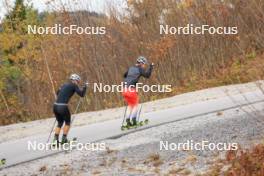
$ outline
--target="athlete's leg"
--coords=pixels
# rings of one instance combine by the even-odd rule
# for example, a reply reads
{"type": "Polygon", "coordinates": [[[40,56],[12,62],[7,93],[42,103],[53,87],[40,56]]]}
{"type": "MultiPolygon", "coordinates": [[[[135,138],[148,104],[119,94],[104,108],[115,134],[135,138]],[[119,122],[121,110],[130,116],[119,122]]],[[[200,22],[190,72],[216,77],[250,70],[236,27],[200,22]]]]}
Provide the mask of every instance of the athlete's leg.
{"type": "Polygon", "coordinates": [[[130,93],[128,89],[125,89],[122,93],[123,96],[125,101],[126,101],[127,106],[127,110],[126,115],[125,117],[127,126],[131,126],[132,125],[130,121],[130,117],[132,112],[132,107],[130,101],[131,97],[130,99],[131,96],[130,93]]]}
{"type": "Polygon", "coordinates": [[[138,96],[136,91],[132,92],[132,101],[131,99],[132,111],[130,119],[131,117],[133,124],[133,125],[137,125],[137,120],[138,106],[138,96]]]}
{"type": "Polygon", "coordinates": [[[58,137],[60,133],[61,129],[62,128],[57,126],[55,129],[55,139],[58,139],[58,137]]]}
{"type": "Polygon", "coordinates": [[[138,107],[138,105],[134,105],[132,111],[130,118],[132,119],[136,119],[137,115],[138,107]]]}
{"type": "Polygon", "coordinates": [[[128,113],[126,115],[126,119],[130,119],[132,113],[133,107],[130,105],[128,105],[127,111],[128,113]]]}
{"type": "Polygon", "coordinates": [[[68,132],[69,134],[71,119],[71,115],[69,110],[67,106],[65,109],[64,119],[65,123],[65,124],[63,128],[63,130],[62,143],[66,143],[68,141],[67,138],[68,132]]]}
{"type": "Polygon", "coordinates": [[[55,141],[59,141],[59,136],[61,129],[62,126],[64,121],[63,118],[63,117],[60,111],[60,107],[56,105],[54,105],[53,110],[54,113],[57,121],[57,127],[55,128],[54,141],[57,140],[55,141]]]}
{"type": "Polygon", "coordinates": [[[66,137],[70,129],[70,125],[66,125],[65,123],[63,130],[63,135],[66,135],[66,137]]]}
{"type": "Polygon", "coordinates": [[[132,118],[132,125],[137,125],[137,119],[138,105],[134,105],[132,111],[130,118],[131,120],[132,118]]]}
{"type": "Polygon", "coordinates": [[[126,122],[128,126],[131,126],[132,125],[130,121],[130,117],[132,113],[132,108],[129,104],[127,110],[128,114],[127,112],[125,119],[126,117],[126,122]]]}

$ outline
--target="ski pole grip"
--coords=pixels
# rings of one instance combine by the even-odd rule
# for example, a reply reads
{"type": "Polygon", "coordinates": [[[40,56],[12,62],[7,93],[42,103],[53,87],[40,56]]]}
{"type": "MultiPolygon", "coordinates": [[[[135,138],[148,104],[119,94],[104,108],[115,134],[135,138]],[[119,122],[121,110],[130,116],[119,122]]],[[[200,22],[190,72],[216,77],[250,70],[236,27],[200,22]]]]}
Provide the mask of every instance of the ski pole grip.
{"type": "Polygon", "coordinates": [[[84,84],[84,87],[88,87],[89,85],[88,81],[87,83],[86,81],[84,84]]]}

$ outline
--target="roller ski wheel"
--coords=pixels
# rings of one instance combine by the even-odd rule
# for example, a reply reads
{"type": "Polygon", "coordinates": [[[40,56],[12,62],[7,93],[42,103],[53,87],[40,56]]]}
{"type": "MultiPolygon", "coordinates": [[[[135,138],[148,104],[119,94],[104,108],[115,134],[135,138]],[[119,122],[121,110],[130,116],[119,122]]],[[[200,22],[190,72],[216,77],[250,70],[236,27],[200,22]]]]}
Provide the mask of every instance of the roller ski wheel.
{"type": "Polygon", "coordinates": [[[134,126],[123,125],[122,127],[121,125],[121,129],[122,131],[130,129],[136,127],[134,126]]]}
{"type": "MultiPolygon", "coordinates": [[[[74,139],[68,140],[67,141],[67,142],[60,144],[63,146],[65,144],[70,144],[72,142],[77,141],[77,137],[72,138],[74,139]]],[[[74,149],[76,148],[74,147],[70,150],[64,150],[65,153],[69,153],[74,149]]]]}
{"type": "Polygon", "coordinates": [[[133,126],[128,126],[125,128],[129,129],[133,128],[133,126]]]}
{"type": "Polygon", "coordinates": [[[127,129],[127,127],[125,126],[121,126],[121,130],[123,131],[127,129]]]}
{"type": "Polygon", "coordinates": [[[50,145],[50,148],[55,147],[59,147],[60,143],[60,142],[54,139],[50,145]]]}
{"type": "Polygon", "coordinates": [[[137,122],[137,124],[135,125],[130,126],[126,125],[121,126],[121,130],[123,131],[133,129],[140,127],[141,127],[148,124],[149,122],[149,121],[147,118],[146,120],[137,122]]]}
{"type": "Polygon", "coordinates": [[[68,140],[68,139],[65,141],[63,141],[59,144],[63,145],[67,143],[69,143],[73,141],[77,141],[77,137],[72,138],[74,139],[68,140]]]}
{"type": "Polygon", "coordinates": [[[1,158],[0,165],[1,166],[2,166],[6,164],[6,159],[4,157],[2,160],[1,158]]]}
{"type": "Polygon", "coordinates": [[[143,126],[148,124],[149,120],[147,119],[143,121],[140,121],[138,124],[138,126],[143,126]]]}

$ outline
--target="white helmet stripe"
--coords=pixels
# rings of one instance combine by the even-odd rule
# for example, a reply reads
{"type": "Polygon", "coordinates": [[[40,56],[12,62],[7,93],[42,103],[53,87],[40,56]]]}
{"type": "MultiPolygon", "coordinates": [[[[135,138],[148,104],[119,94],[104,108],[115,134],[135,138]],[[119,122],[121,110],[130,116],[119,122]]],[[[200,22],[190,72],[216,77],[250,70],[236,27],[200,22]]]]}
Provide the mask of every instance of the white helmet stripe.
{"type": "Polygon", "coordinates": [[[80,76],[76,74],[72,74],[70,77],[70,80],[75,80],[80,81],[81,80],[80,76]]]}

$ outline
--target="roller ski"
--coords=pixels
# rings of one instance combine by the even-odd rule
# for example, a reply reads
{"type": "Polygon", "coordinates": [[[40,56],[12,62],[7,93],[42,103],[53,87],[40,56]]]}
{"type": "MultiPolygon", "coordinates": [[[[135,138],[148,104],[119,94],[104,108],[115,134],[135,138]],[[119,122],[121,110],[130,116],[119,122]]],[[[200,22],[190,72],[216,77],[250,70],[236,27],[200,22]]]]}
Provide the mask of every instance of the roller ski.
{"type": "Polygon", "coordinates": [[[127,125],[122,125],[121,128],[122,131],[132,129],[134,129],[148,124],[149,120],[147,119],[143,120],[145,121],[140,121],[132,120],[132,124],[129,119],[127,119],[126,124],[127,125]]]}
{"type": "Polygon", "coordinates": [[[51,144],[51,147],[57,148],[61,148],[59,147],[65,144],[69,144],[74,141],[77,141],[77,137],[74,137],[72,140],[64,139],[63,138],[61,142],[55,139],[53,141],[51,144]]]}
{"type": "Polygon", "coordinates": [[[6,164],[6,159],[4,157],[2,160],[1,158],[0,165],[1,166],[2,166],[6,164]]]}
{"type": "Polygon", "coordinates": [[[58,140],[54,139],[50,145],[52,145],[49,147],[53,148],[51,147],[59,147],[60,143],[58,140]]]}
{"type": "Polygon", "coordinates": [[[62,150],[64,150],[66,154],[67,153],[68,153],[72,151],[75,147],[75,146],[70,147],[70,144],[78,140],[77,139],[75,136],[74,138],[70,140],[66,139],[61,141],[62,150]],[[68,149],[64,148],[63,149],[64,145],[68,144],[68,149]]]}
{"type": "Polygon", "coordinates": [[[65,139],[62,140],[60,144],[62,145],[66,144],[70,144],[72,142],[77,141],[77,137],[75,137],[71,140],[65,139]]]}

